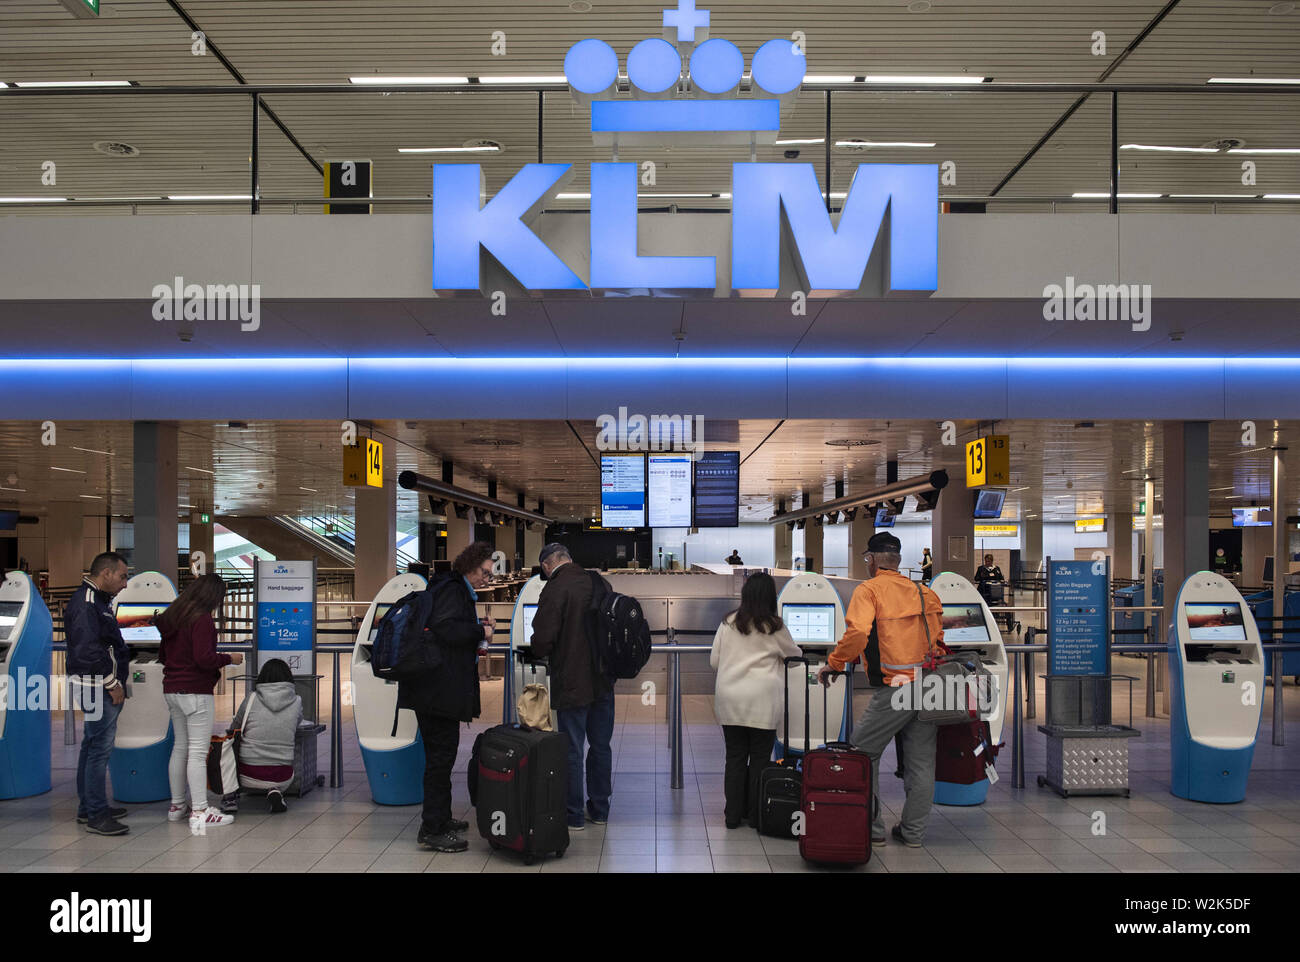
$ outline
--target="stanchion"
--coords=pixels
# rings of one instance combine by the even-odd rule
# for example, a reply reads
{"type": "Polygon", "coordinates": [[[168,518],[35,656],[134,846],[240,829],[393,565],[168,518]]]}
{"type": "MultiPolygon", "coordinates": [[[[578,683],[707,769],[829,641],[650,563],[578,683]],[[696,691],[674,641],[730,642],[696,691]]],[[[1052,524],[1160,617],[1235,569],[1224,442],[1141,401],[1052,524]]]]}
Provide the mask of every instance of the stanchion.
{"type": "Polygon", "coordinates": [[[1035,652],[1026,652],[1025,657],[1026,709],[1024,718],[1033,720],[1036,716],[1036,683],[1034,673],[1035,652]]]}
{"type": "Polygon", "coordinates": [[[342,710],[341,693],[340,652],[336,649],[332,654],[332,663],[333,677],[331,697],[330,788],[343,788],[342,755],[342,710]]]}
{"type": "Polygon", "coordinates": [[[76,743],[75,726],[75,710],[73,702],[73,685],[70,676],[67,676],[65,683],[66,687],[66,695],[64,715],[64,744],[70,746],[76,743]]]}
{"type": "Polygon", "coordinates": [[[1284,653],[1276,650],[1272,654],[1273,697],[1272,736],[1272,745],[1281,746],[1285,745],[1283,699],[1283,681],[1282,674],[1284,653]]]}
{"type": "Polygon", "coordinates": [[[1012,787],[1021,790],[1024,786],[1024,769],[1022,743],[1023,739],[1023,725],[1021,693],[1022,654],[1016,650],[1013,654],[1013,690],[1012,694],[1013,714],[1012,739],[1012,787]]]}
{"type": "Polygon", "coordinates": [[[1156,717],[1155,696],[1156,696],[1155,673],[1156,668],[1154,655],[1148,654],[1146,658],[1146,717],[1151,718],[1156,717]]]}
{"type": "Polygon", "coordinates": [[[680,679],[680,654],[674,651],[669,655],[672,660],[670,671],[672,682],[672,710],[673,720],[671,736],[671,778],[670,787],[675,790],[683,789],[682,731],[683,727],[680,679]]]}

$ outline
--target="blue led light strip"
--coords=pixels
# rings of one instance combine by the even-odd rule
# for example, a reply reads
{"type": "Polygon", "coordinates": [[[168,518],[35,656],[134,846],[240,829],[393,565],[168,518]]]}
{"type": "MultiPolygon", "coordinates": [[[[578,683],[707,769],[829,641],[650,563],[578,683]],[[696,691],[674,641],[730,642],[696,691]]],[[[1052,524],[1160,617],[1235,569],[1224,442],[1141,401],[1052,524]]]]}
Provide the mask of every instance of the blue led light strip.
{"type": "Polygon", "coordinates": [[[593,133],[644,132],[702,132],[759,131],[778,132],[780,127],[779,100],[757,100],[735,101],[716,100],[678,101],[653,100],[649,101],[593,101],[591,105],[591,129],[593,133]]]}

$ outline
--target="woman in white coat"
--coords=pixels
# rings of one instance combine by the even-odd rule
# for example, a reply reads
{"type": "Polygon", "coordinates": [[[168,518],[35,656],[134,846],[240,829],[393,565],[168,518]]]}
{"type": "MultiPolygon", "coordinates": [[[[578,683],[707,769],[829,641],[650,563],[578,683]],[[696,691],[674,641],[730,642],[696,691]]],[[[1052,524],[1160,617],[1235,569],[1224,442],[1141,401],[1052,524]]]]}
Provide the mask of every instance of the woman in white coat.
{"type": "Polygon", "coordinates": [[[715,714],[723,729],[726,755],[724,782],[726,827],[737,829],[746,818],[755,827],[758,821],[758,778],[760,770],[770,760],[777,726],[783,715],[784,658],[802,654],[777,613],[777,596],[772,576],[757,572],[745,581],[739,609],[726,617],[716,631],[709,662],[717,673],[714,700],[715,714]]]}

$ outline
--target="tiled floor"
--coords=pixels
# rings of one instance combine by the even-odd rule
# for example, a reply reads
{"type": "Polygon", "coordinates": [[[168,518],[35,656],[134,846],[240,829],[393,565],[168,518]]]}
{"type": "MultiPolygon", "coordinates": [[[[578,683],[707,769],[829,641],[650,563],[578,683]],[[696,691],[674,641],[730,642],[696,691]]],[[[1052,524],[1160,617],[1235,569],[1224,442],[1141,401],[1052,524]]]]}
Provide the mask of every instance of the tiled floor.
{"type": "MultiPolygon", "coordinates": [[[[389,808],[371,802],[351,722],[345,723],[345,788],[316,790],[302,800],[290,799],[289,813],[272,817],[251,799],[233,825],[193,838],[185,825],[166,822],[166,802],[130,807],[131,834],[118,838],[90,837],[74,823],[76,746],[55,748],[55,790],[43,797],[0,802],[0,872],[44,872],[804,872],[817,870],[799,858],[796,842],[760,837],[750,829],[728,831],[722,823],[722,740],[707,696],[688,696],[685,701],[684,788],[670,790],[667,728],[637,697],[621,698],[614,741],[615,775],[612,821],[573,835],[567,855],[528,866],[513,856],[492,852],[473,830],[468,853],[436,855],[417,849],[418,807],[389,808]]],[[[1300,870],[1300,750],[1271,746],[1269,690],[1246,802],[1224,807],[1187,802],[1168,794],[1168,720],[1134,719],[1144,735],[1131,743],[1131,798],[1089,797],[1064,800],[1034,784],[1043,767],[1044,740],[1032,721],[1026,723],[1026,789],[1011,790],[1009,750],[998,763],[1003,776],[982,807],[935,807],[921,851],[885,844],[859,872],[1219,872],[1300,870]],[[1104,834],[1095,834],[1099,812],[1105,815],[1104,834]]],[[[471,818],[463,773],[474,734],[500,716],[500,684],[484,686],[485,719],[464,732],[454,785],[457,815],[471,818]]],[[[889,824],[904,799],[890,747],[882,763],[882,794],[889,824]]],[[[1288,684],[1289,715],[1300,719],[1300,692],[1288,684]]],[[[328,761],[327,742],[321,738],[322,766],[328,761]]],[[[1132,673],[1136,661],[1119,665],[1132,673]]]]}

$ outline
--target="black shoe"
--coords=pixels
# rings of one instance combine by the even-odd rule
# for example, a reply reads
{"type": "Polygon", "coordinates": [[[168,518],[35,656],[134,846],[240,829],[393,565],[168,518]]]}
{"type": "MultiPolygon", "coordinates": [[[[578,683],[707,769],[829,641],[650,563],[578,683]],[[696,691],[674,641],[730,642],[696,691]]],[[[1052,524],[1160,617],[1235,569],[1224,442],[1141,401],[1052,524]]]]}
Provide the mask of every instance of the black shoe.
{"type": "Polygon", "coordinates": [[[918,849],[923,847],[921,842],[917,841],[915,842],[907,840],[902,834],[901,825],[894,825],[891,830],[891,837],[909,848],[913,848],[918,849]]]}
{"type": "Polygon", "coordinates": [[[465,820],[450,819],[444,826],[444,832],[449,833],[460,833],[467,832],[470,828],[470,823],[465,820]]]}
{"type": "MultiPolygon", "coordinates": [[[[114,820],[120,819],[128,815],[128,809],[117,807],[108,808],[107,817],[114,820]]],[[[78,814],[75,821],[79,824],[88,824],[88,815],[78,814]]]]}
{"type": "Polygon", "coordinates": [[[586,802],[586,820],[594,824],[602,825],[607,823],[608,819],[607,815],[603,817],[597,815],[590,801],[586,802]]]}
{"type": "Polygon", "coordinates": [[[129,827],[117,821],[112,816],[105,816],[94,822],[88,823],[86,829],[88,833],[104,836],[119,836],[129,833],[129,827]]]}
{"type": "Polygon", "coordinates": [[[279,791],[272,790],[268,794],[269,809],[271,813],[283,813],[288,810],[283,798],[283,794],[279,791]]]}
{"type": "Polygon", "coordinates": [[[742,820],[725,820],[725,826],[728,830],[732,830],[740,828],[742,824],[742,820]]]}
{"type": "Polygon", "coordinates": [[[468,842],[451,831],[447,831],[439,834],[429,833],[422,829],[418,837],[418,844],[423,848],[438,852],[453,853],[465,852],[468,848],[468,842]]]}

